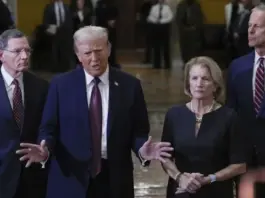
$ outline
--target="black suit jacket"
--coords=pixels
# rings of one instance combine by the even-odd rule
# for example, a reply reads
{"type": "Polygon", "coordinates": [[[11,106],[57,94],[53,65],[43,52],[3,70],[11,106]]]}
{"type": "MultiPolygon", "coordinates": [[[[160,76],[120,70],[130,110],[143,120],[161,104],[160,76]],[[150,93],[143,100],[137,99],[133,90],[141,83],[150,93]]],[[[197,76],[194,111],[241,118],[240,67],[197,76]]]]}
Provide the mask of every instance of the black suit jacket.
{"type": "Polygon", "coordinates": [[[265,98],[264,96],[262,107],[259,113],[257,115],[254,109],[253,92],[252,77],[253,79],[253,66],[255,58],[255,54],[253,50],[253,52],[234,60],[229,67],[227,82],[227,100],[226,102],[228,106],[236,110],[239,116],[240,120],[242,134],[246,134],[248,142],[248,162],[249,166],[265,166],[265,148],[264,144],[265,134],[265,98]]]}
{"type": "Polygon", "coordinates": [[[234,39],[235,46],[237,53],[237,57],[243,56],[251,52],[253,49],[249,47],[248,42],[248,24],[250,16],[251,13],[249,12],[250,13],[245,13],[243,18],[241,21],[241,16],[242,14],[237,17],[235,24],[235,28],[234,32],[238,34],[240,36],[236,39],[234,39]]]}
{"type": "Polygon", "coordinates": [[[11,27],[12,25],[13,27],[13,23],[12,19],[11,14],[8,8],[2,1],[2,0],[0,2],[0,34],[11,27]]]}
{"type": "MultiPolygon", "coordinates": [[[[51,70],[54,72],[62,72],[66,71],[71,68],[72,68],[73,58],[74,58],[73,41],[72,35],[73,33],[73,23],[71,11],[68,5],[63,3],[64,7],[65,15],[65,19],[64,21],[57,30],[56,34],[52,36],[50,36],[50,40],[52,40],[52,52],[51,50],[52,56],[52,60],[50,64],[48,65],[51,65],[51,70]]],[[[49,25],[54,24],[52,25],[56,25],[56,16],[54,6],[55,8],[54,3],[52,3],[47,5],[44,11],[43,20],[43,24],[45,28],[46,29],[47,29],[49,25]]]]}
{"type": "MultiPolygon", "coordinates": [[[[44,12],[43,19],[43,23],[44,25],[48,25],[52,24],[56,25],[56,17],[54,7],[54,3],[50,3],[52,4],[49,4],[45,7],[44,12]]],[[[67,29],[72,29],[72,17],[70,9],[66,4],[62,4],[64,5],[65,15],[65,19],[63,23],[60,28],[67,29]]]]}
{"type": "Polygon", "coordinates": [[[99,0],[96,5],[95,13],[96,17],[96,25],[104,27],[108,29],[114,29],[110,27],[109,28],[108,21],[112,20],[116,20],[118,16],[118,9],[113,5],[109,3],[105,0],[99,0]]]}
{"type": "Polygon", "coordinates": [[[25,108],[24,115],[24,121],[23,128],[21,132],[17,126],[13,116],[12,110],[1,72],[0,73],[0,97],[1,101],[0,106],[0,140],[0,182],[0,198],[9,198],[12,194],[16,193],[16,198],[24,197],[31,198],[45,198],[47,170],[47,168],[42,170],[39,164],[35,164],[28,168],[25,168],[25,163],[20,163],[18,155],[14,153],[19,147],[19,142],[27,142],[36,143],[40,122],[42,117],[42,113],[48,89],[48,82],[45,81],[28,72],[23,73],[24,93],[24,104],[25,108]]]}
{"type": "Polygon", "coordinates": [[[74,32],[78,30],[80,28],[84,26],[86,26],[91,25],[92,21],[91,19],[92,19],[93,12],[92,8],[86,7],[83,10],[83,14],[84,18],[83,21],[81,21],[78,15],[78,10],[76,10],[73,14],[73,30],[74,32]]]}

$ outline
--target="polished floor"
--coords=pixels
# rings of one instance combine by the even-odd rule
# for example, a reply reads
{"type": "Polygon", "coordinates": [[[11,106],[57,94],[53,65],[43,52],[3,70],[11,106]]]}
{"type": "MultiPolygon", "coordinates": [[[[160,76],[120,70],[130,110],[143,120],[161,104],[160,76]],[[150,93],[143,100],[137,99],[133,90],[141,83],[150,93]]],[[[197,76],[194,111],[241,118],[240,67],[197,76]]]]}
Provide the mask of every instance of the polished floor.
{"type": "MultiPolygon", "coordinates": [[[[160,140],[161,136],[162,128],[165,114],[168,108],[174,105],[183,103],[188,99],[183,93],[183,72],[181,66],[181,62],[176,61],[172,70],[155,70],[150,67],[152,66],[142,65],[136,65],[132,66],[124,67],[124,70],[134,75],[141,80],[148,108],[151,127],[150,135],[156,140],[160,140]]],[[[159,162],[154,161],[149,168],[142,168],[137,159],[135,159],[135,172],[134,170],[135,178],[135,189],[136,197],[147,198],[165,198],[165,189],[167,182],[167,177],[163,171],[159,162]]]]}
{"type": "MultiPolygon", "coordinates": [[[[141,80],[144,93],[148,108],[151,127],[150,135],[152,136],[154,140],[160,140],[165,114],[168,108],[174,105],[185,103],[188,99],[183,92],[183,76],[182,63],[177,54],[173,60],[172,69],[168,70],[162,69],[152,69],[152,65],[146,65],[141,63],[143,59],[143,54],[141,50],[137,51],[127,51],[119,52],[119,61],[122,66],[122,70],[126,71],[141,80]]],[[[142,168],[138,160],[134,156],[134,162],[135,190],[136,198],[165,198],[165,188],[167,184],[167,177],[163,171],[159,162],[153,161],[149,168],[142,168]]],[[[40,72],[38,74],[46,78],[50,78],[53,74],[40,72]]]]}

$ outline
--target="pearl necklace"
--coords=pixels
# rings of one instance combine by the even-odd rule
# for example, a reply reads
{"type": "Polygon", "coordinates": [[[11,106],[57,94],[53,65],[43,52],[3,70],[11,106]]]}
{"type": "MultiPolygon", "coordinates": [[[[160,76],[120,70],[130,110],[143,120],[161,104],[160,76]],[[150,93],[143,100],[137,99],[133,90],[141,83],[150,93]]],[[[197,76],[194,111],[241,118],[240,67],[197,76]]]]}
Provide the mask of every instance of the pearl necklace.
{"type": "MultiPolygon", "coordinates": [[[[192,105],[192,102],[190,102],[190,107],[193,113],[194,112],[195,113],[196,121],[196,123],[201,123],[202,122],[203,114],[201,117],[197,116],[197,114],[194,109],[192,105]]],[[[207,111],[204,113],[208,113],[212,111],[215,105],[215,101],[214,100],[212,104],[207,111]]]]}

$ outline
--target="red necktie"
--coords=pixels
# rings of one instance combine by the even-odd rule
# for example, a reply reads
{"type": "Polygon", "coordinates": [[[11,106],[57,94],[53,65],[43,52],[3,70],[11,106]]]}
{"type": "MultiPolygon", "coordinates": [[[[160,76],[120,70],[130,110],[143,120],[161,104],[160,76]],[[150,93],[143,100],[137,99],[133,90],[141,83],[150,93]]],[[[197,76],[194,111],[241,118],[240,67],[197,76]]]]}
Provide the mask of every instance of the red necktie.
{"type": "Polygon", "coordinates": [[[22,95],[18,80],[16,79],[14,79],[12,83],[14,85],[15,85],[13,93],[13,114],[16,122],[19,128],[22,129],[22,126],[24,114],[24,109],[22,99],[22,95]]]}
{"type": "Polygon", "coordinates": [[[96,77],[93,79],[94,85],[91,93],[90,104],[89,112],[90,118],[90,122],[92,137],[92,177],[94,177],[100,172],[101,168],[101,147],[102,127],[102,103],[100,91],[98,85],[100,83],[100,79],[96,77]]]}
{"type": "Polygon", "coordinates": [[[260,58],[259,61],[259,65],[256,72],[255,83],[255,87],[254,102],[255,110],[257,114],[260,110],[264,97],[264,91],[265,86],[264,83],[265,73],[264,62],[264,58],[260,58]]]}

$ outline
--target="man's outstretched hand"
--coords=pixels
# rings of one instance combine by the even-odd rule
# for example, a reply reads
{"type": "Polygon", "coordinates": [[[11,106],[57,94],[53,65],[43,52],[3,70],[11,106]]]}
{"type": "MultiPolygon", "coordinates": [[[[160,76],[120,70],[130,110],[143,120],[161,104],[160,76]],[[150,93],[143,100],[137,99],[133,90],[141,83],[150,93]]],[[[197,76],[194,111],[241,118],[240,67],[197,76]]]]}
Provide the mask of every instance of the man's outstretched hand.
{"type": "Polygon", "coordinates": [[[153,142],[151,137],[150,135],[147,141],[146,141],[140,149],[139,151],[142,157],[146,160],[158,160],[162,162],[165,162],[165,158],[170,158],[171,156],[170,152],[173,150],[170,143],[168,142],[153,142]]]}
{"type": "Polygon", "coordinates": [[[16,153],[22,155],[22,156],[20,159],[20,161],[27,161],[26,166],[27,167],[28,167],[33,163],[37,163],[44,162],[48,159],[49,155],[49,153],[45,140],[42,140],[40,144],[22,143],[19,145],[23,148],[21,149],[16,151],[16,153]]]}

